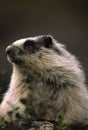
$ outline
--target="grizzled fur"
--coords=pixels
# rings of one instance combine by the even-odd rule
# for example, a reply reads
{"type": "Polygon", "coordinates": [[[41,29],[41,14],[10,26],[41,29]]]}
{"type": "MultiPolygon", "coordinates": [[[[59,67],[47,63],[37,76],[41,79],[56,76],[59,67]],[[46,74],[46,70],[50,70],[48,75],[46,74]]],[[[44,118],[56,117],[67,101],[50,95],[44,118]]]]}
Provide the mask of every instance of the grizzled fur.
{"type": "MultiPolygon", "coordinates": [[[[30,119],[37,120],[41,118],[45,120],[53,120],[57,119],[59,115],[62,115],[65,120],[68,124],[73,124],[78,123],[87,122],[88,116],[88,95],[85,83],[85,77],[81,66],[77,59],[66,50],[65,46],[57,42],[52,36],[47,35],[39,36],[29,38],[25,38],[17,41],[8,46],[6,50],[8,59],[12,64],[13,68],[13,71],[9,88],[4,97],[0,107],[0,116],[7,120],[9,120],[9,116],[8,116],[7,112],[12,110],[17,107],[19,107],[18,112],[23,116],[25,115],[24,111],[25,109],[25,105],[23,105],[20,101],[20,99],[24,98],[28,101],[28,105],[32,108],[33,112],[38,114],[36,116],[30,115],[30,119]],[[41,101],[41,103],[36,103],[36,101],[41,101]]],[[[13,120],[15,120],[15,118],[13,115],[13,120]]]]}

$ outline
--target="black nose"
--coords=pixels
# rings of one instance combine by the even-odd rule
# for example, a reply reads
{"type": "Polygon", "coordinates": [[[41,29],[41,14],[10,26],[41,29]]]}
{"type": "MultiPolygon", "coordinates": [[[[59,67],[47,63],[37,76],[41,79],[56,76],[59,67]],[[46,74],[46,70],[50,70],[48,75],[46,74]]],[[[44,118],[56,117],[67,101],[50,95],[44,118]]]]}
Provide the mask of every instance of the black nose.
{"type": "Polygon", "coordinates": [[[6,49],[6,52],[9,56],[11,54],[12,50],[12,46],[8,46],[6,49]]]}

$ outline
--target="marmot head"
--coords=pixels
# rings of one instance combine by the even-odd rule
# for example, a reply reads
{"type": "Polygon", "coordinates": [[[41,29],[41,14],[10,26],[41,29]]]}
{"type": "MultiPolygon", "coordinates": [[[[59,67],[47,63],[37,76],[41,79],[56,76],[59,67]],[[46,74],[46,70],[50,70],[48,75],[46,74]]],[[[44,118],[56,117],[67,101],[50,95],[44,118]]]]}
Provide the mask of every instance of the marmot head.
{"type": "MultiPolygon", "coordinates": [[[[67,74],[68,76],[68,72],[72,74],[74,73],[79,78],[84,80],[83,76],[84,76],[82,69],[81,68],[80,70],[81,66],[74,56],[69,53],[64,46],[56,41],[52,36],[48,35],[40,35],[42,36],[38,36],[21,39],[16,41],[6,48],[6,51],[8,59],[13,65],[13,67],[20,71],[22,73],[23,71],[23,74],[35,74],[33,73],[37,74],[38,73],[43,75],[45,75],[43,74],[48,72],[51,75],[52,72],[52,75],[58,75],[58,73],[62,75],[62,73],[67,74]]],[[[45,74],[46,77],[47,74],[45,74]]]]}
{"type": "Polygon", "coordinates": [[[58,65],[57,61],[58,62],[61,64],[61,60],[60,62],[58,61],[62,59],[61,58],[65,52],[65,50],[62,45],[58,43],[57,42],[52,36],[48,35],[40,35],[42,36],[38,36],[27,38],[21,39],[16,41],[6,48],[6,50],[7,56],[10,62],[14,65],[16,65],[20,67],[20,68],[23,67],[25,69],[30,68],[31,70],[34,66],[35,69],[39,68],[40,69],[45,69],[45,68],[47,69],[52,67],[53,66],[58,65]],[[62,50],[64,49],[64,51],[62,50]]]}

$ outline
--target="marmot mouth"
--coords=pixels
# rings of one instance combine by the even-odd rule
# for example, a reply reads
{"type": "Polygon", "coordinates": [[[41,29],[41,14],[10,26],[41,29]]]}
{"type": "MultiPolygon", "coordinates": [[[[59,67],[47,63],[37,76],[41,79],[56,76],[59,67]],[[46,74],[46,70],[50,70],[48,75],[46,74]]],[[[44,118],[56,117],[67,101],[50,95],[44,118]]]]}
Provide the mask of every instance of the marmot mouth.
{"type": "MultiPolygon", "coordinates": [[[[17,57],[15,51],[15,49],[17,48],[12,45],[11,45],[7,47],[6,50],[7,58],[11,63],[20,64],[22,63],[22,60],[19,60],[21,59],[17,57]]],[[[21,52],[19,48],[19,52],[21,56],[22,50],[21,52]]]]}
{"type": "Polygon", "coordinates": [[[12,63],[19,64],[23,63],[22,60],[21,60],[17,58],[13,55],[9,56],[10,55],[7,55],[7,59],[12,63]]]}

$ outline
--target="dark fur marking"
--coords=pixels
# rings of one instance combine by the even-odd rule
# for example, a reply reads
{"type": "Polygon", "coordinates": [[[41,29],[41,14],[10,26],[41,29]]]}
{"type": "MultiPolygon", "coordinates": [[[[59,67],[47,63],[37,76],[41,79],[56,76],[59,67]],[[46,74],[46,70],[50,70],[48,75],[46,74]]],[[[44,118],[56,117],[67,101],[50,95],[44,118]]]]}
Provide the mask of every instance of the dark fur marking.
{"type": "Polygon", "coordinates": [[[54,47],[53,49],[57,54],[61,55],[62,53],[59,49],[54,47]]]}
{"type": "Polygon", "coordinates": [[[50,36],[46,36],[45,38],[44,36],[44,40],[43,43],[46,48],[52,48],[52,38],[50,36]]]}

